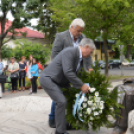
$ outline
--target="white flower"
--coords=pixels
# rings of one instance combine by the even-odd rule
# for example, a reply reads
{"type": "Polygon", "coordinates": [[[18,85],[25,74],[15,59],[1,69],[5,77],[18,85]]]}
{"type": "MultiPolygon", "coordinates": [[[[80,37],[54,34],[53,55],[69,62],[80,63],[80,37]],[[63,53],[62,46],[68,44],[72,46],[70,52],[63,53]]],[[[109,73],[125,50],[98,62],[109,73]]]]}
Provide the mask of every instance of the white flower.
{"type": "Polygon", "coordinates": [[[93,117],[90,117],[90,120],[93,120],[93,117]]]}
{"type": "Polygon", "coordinates": [[[89,96],[88,100],[93,100],[93,96],[89,96]]]}
{"type": "Polygon", "coordinates": [[[99,106],[100,109],[104,109],[104,104],[100,104],[100,108],[99,106]]]}
{"type": "Polygon", "coordinates": [[[93,103],[93,107],[97,107],[96,103],[93,103]]]}
{"type": "Polygon", "coordinates": [[[101,115],[103,111],[102,112],[102,108],[99,112],[101,115]]]}
{"type": "Polygon", "coordinates": [[[87,103],[83,103],[83,108],[86,108],[87,107],[87,103]]]}
{"type": "Polygon", "coordinates": [[[104,104],[104,101],[100,101],[100,104],[104,104]]]}
{"type": "Polygon", "coordinates": [[[94,116],[99,115],[99,112],[94,112],[94,116]]]}
{"type": "Polygon", "coordinates": [[[88,105],[91,106],[93,103],[93,101],[88,101],[88,105]]]}
{"type": "Polygon", "coordinates": [[[90,88],[90,91],[91,93],[95,91],[97,89],[93,88],[90,88]]]}
{"type": "Polygon", "coordinates": [[[95,102],[100,102],[100,99],[102,98],[98,97],[95,97],[95,102]]]}
{"type": "Polygon", "coordinates": [[[91,110],[92,112],[91,108],[87,108],[87,113],[90,114],[91,114],[91,110]]]}
{"type": "Polygon", "coordinates": [[[87,100],[87,97],[84,97],[84,102],[88,101],[87,100]]]}
{"type": "Polygon", "coordinates": [[[93,107],[91,108],[94,110],[97,108],[93,107]]]}
{"type": "Polygon", "coordinates": [[[99,96],[99,92],[95,92],[95,96],[98,97],[99,96]]]}
{"type": "Polygon", "coordinates": [[[84,108],[80,107],[80,111],[81,110],[84,108]]]}
{"type": "Polygon", "coordinates": [[[76,96],[76,98],[80,95],[78,94],[74,95],[76,96]]]}
{"type": "Polygon", "coordinates": [[[79,114],[80,117],[82,117],[82,114],[79,114]]]}
{"type": "Polygon", "coordinates": [[[96,108],[100,108],[100,103],[98,102],[96,102],[96,108]]]}

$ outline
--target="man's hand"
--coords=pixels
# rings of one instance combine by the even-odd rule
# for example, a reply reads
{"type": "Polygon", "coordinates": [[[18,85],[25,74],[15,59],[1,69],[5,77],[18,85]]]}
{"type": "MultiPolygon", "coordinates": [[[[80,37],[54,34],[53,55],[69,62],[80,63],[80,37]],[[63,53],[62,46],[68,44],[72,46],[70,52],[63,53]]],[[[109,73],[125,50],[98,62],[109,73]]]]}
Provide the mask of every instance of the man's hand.
{"type": "Polygon", "coordinates": [[[14,71],[11,71],[11,73],[14,73],[14,71]]]}
{"type": "Polygon", "coordinates": [[[91,91],[90,90],[89,86],[86,85],[86,84],[83,84],[82,88],[81,86],[81,89],[83,93],[87,93],[91,91]]]}
{"type": "Polygon", "coordinates": [[[88,71],[89,71],[89,73],[94,70],[90,68],[88,71]]]}
{"type": "Polygon", "coordinates": [[[34,70],[32,73],[35,74],[34,70]]]}

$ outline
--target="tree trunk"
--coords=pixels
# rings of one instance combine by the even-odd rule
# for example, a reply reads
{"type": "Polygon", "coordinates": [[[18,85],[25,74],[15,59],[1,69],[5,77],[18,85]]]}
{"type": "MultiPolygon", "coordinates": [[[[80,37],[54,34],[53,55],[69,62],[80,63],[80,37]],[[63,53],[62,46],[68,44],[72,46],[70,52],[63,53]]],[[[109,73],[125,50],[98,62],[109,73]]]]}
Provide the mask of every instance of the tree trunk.
{"type": "Polygon", "coordinates": [[[107,78],[108,76],[108,58],[107,45],[107,40],[105,39],[103,39],[104,50],[105,56],[105,60],[106,64],[105,69],[105,74],[107,78]]]}
{"type": "Polygon", "coordinates": [[[127,45],[127,49],[126,58],[129,59],[130,58],[131,46],[132,45],[127,45]]]}

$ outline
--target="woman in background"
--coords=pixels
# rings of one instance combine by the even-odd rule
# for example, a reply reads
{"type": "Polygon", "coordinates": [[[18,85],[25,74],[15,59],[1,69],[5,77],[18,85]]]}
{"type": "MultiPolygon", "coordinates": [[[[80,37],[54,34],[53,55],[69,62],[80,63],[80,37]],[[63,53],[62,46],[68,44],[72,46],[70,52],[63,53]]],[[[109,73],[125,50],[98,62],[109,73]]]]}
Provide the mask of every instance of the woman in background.
{"type": "Polygon", "coordinates": [[[29,57],[29,61],[27,63],[27,74],[26,74],[31,83],[31,87],[30,94],[32,93],[32,82],[31,78],[32,78],[30,70],[31,70],[31,68],[33,57],[31,54],[29,57]]]}
{"type": "Polygon", "coordinates": [[[18,75],[19,77],[18,73],[19,69],[19,65],[16,61],[15,63],[15,59],[13,56],[11,59],[11,62],[8,67],[8,71],[10,72],[10,76],[12,85],[12,93],[17,91],[18,81],[18,75]]]}
{"type": "Polygon", "coordinates": [[[26,66],[25,59],[26,59],[24,55],[23,57],[22,55],[21,60],[19,63],[19,91],[23,90],[24,92],[25,90],[25,74],[26,66]],[[21,85],[21,80],[23,80],[23,88],[21,85]]]}
{"type": "Polygon", "coordinates": [[[37,93],[37,83],[36,83],[38,76],[39,73],[37,72],[39,71],[37,62],[35,58],[33,58],[32,63],[31,69],[32,83],[32,91],[33,95],[35,93],[37,93]]]}

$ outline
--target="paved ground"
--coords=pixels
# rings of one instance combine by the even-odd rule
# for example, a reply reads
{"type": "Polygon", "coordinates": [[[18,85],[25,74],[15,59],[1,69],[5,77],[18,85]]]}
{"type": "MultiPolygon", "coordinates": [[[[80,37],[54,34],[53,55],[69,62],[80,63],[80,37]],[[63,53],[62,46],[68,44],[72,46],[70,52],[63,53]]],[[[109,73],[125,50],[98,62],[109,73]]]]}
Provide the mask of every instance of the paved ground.
{"type": "MultiPolygon", "coordinates": [[[[134,67],[133,66],[131,67],[123,67],[123,72],[124,76],[134,76],[134,67]]],[[[114,69],[109,69],[109,75],[121,75],[121,69],[117,68],[112,68],[114,69]]],[[[103,70],[102,68],[101,73],[104,73],[104,69],[103,70]]]]}
{"type": "MultiPolygon", "coordinates": [[[[45,90],[38,90],[38,94],[33,96],[34,95],[28,95],[29,91],[23,91],[15,93],[5,92],[7,93],[3,94],[3,98],[0,101],[0,134],[54,134],[55,130],[56,129],[53,129],[49,128],[48,123],[48,115],[50,111],[51,101],[51,100],[48,96],[44,91],[45,90]]],[[[104,127],[97,132],[93,132],[92,130],[85,132],[79,130],[77,131],[70,131],[69,130],[70,134],[110,134],[110,133],[112,129],[108,129],[104,127]]],[[[113,87],[121,83],[120,81],[118,82],[116,82],[112,83],[113,87]]]]}

